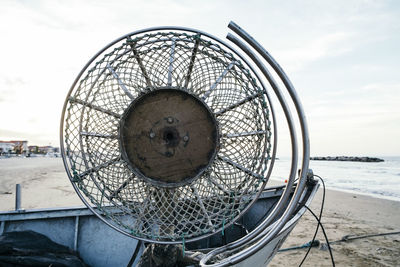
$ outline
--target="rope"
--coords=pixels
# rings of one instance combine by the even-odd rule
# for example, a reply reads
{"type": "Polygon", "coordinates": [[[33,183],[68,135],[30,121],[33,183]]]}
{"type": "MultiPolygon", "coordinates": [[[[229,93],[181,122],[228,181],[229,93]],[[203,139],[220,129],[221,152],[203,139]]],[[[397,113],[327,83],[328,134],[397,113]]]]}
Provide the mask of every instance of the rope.
{"type": "Polygon", "coordinates": [[[316,239],[317,240],[313,240],[306,243],[302,245],[298,246],[297,246],[281,249],[277,252],[284,252],[286,251],[299,249],[313,247],[318,247],[320,245],[320,241],[316,239]]]}

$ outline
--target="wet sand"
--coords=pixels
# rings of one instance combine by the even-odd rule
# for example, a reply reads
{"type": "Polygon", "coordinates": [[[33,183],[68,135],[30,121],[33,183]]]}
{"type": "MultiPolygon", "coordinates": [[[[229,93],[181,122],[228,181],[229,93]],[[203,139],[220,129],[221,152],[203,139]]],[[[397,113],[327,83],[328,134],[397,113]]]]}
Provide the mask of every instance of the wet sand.
{"type": "MultiPolygon", "coordinates": [[[[60,158],[38,158],[20,158],[0,159],[0,211],[13,210],[15,206],[15,184],[21,184],[22,190],[22,208],[27,209],[53,207],[78,206],[83,205],[73,189],[60,158]]],[[[330,241],[340,240],[344,235],[360,235],[400,231],[400,202],[381,199],[360,195],[327,190],[325,205],[322,221],[330,241]]],[[[400,266],[400,235],[388,235],[332,244],[333,254],[336,266],[400,266]]],[[[316,227],[316,219],[307,211],[281,248],[301,245],[311,240],[316,227]]],[[[278,253],[269,266],[298,266],[307,249],[300,249],[278,253]]],[[[313,248],[303,266],[332,266],[328,250],[313,248]]],[[[318,215],[322,196],[322,189],[320,189],[311,205],[311,209],[318,215]]],[[[324,238],[320,229],[317,239],[324,243],[324,238]]]]}

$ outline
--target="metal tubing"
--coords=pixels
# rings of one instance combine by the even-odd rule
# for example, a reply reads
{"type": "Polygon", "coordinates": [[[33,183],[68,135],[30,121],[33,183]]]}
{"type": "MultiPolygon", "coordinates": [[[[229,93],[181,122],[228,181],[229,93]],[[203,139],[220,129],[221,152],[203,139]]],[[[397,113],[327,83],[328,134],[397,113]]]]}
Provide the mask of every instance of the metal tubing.
{"type": "Polygon", "coordinates": [[[209,225],[214,228],[214,226],[208,213],[201,198],[198,193],[196,188],[193,186],[191,186],[191,188],[193,192],[196,197],[199,204],[201,208],[201,209],[207,218],[208,222],[209,225]]]}
{"type": "Polygon", "coordinates": [[[134,56],[137,61],[142,72],[144,77],[145,77],[147,87],[150,88],[152,86],[151,83],[150,79],[145,68],[139,55],[136,49],[135,44],[130,43],[130,45],[134,54],[134,56]]]}
{"type": "Polygon", "coordinates": [[[225,137],[230,138],[241,137],[250,136],[259,135],[263,135],[268,133],[267,131],[263,130],[258,130],[260,131],[244,132],[238,133],[226,134],[222,136],[225,137]]]}
{"type": "Polygon", "coordinates": [[[206,100],[208,97],[217,86],[224,78],[227,74],[234,66],[237,63],[233,61],[228,65],[219,77],[211,86],[209,90],[207,91],[206,92],[202,98],[204,100],[206,100]]]}
{"type": "Polygon", "coordinates": [[[251,95],[242,100],[239,101],[227,107],[220,110],[219,111],[214,113],[216,117],[217,117],[237,107],[255,99],[261,96],[260,92],[255,94],[251,95]]]}
{"type": "Polygon", "coordinates": [[[233,22],[230,22],[228,27],[231,29],[252,46],[270,65],[275,71],[281,79],[286,87],[292,99],[297,111],[301,128],[302,135],[303,139],[303,161],[301,177],[302,179],[306,179],[309,164],[310,150],[310,146],[308,128],[305,113],[295,89],[290,80],[284,71],[281,67],[269,53],[256,41],[246,32],[233,22]]]}
{"type": "Polygon", "coordinates": [[[247,174],[252,176],[258,179],[264,180],[264,177],[262,175],[255,173],[248,169],[233,161],[229,159],[224,157],[218,156],[218,158],[222,160],[224,162],[242,171],[247,174]]]}
{"type": "Polygon", "coordinates": [[[21,210],[21,188],[20,184],[16,184],[16,188],[15,205],[15,210],[17,211],[21,210]]]}
{"type": "MultiPolygon", "coordinates": [[[[270,55],[267,61],[276,71],[288,90],[297,110],[302,130],[303,148],[303,155],[302,174],[299,183],[291,200],[286,210],[275,226],[264,236],[255,237],[253,241],[262,240],[247,249],[233,256],[226,261],[218,264],[208,266],[225,266],[237,263],[247,258],[255,253],[276,236],[288,220],[295,208],[304,189],[309,156],[309,142],[306,121],[299,101],[293,87],[285,74],[270,55]]],[[[256,55],[243,43],[238,39],[229,33],[227,38],[241,48],[256,64],[270,83],[274,90],[278,98],[287,118],[289,128],[291,133],[292,147],[292,164],[291,173],[288,184],[284,193],[286,193],[290,183],[294,182],[295,169],[293,169],[297,162],[297,144],[295,148],[296,138],[294,128],[294,124],[291,118],[291,115],[283,96],[274,80],[264,65],[256,55]]],[[[226,246],[212,251],[202,259],[201,264],[204,265],[212,257],[224,251],[234,249],[244,244],[250,238],[242,238],[244,239],[233,243],[232,246],[226,246]]],[[[235,24],[231,22],[229,27],[253,47],[261,45],[255,44],[253,38],[243,38],[249,35],[241,29],[235,24]]],[[[257,232],[268,225],[269,226],[270,216],[252,232],[245,237],[250,236],[255,232],[257,232]]],[[[265,60],[264,50],[258,47],[257,51],[265,60]]],[[[283,204],[282,197],[278,205],[283,204]]],[[[277,214],[276,209],[270,214],[277,214]]]]}
{"type": "Polygon", "coordinates": [[[70,101],[72,103],[77,103],[83,105],[84,107],[88,107],[94,110],[99,111],[114,117],[118,119],[122,118],[120,117],[122,116],[116,113],[103,108],[97,106],[87,102],[83,100],[78,99],[73,97],[71,97],[67,100],[70,101]]]}
{"type": "MultiPolygon", "coordinates": [[[[205,258],[211,258],[211,257],[224,251],[233,249],[242,245],[246,243],[250,240],[254,238],[268,226],[273,220],[279,212],[283,209],[287,199],[288,199],[290,194],[290,190],[293,185],[296,172],[297,164],[297,142],[293,119],[292,118],[288,107],[283,95],[272,76],[268,71],[265,66],[261,65],[257,67],[261,68],[264,67],[264,71],[263,74],[267,77],[277,96],[284,111],[288,124],[289,129],[291,133],[292,151],[292,162],[290,176],[286,189],[281,198],[278,204],[273,211],[269,217],[248,235],[243,238],[238,240],[223,247],[218,248],[208,254],[205,258]]],[[[238,40],[239,43],[234,42],[243,50],[245,50],[246,46],[238,40]]],[[[244,51],[251,53],[251,51],[247,49],[249,51],[244,51]]],[[[256,59],[251,57],[253,61],[256,59]]],[[[252,54],[248,54],[249,56],[252,54]]]]}
{"type": "Polygon", "coordinates": [[[184,88],[188,89],[188,85],[191,77],[191,75],[195,61],[200,41],[200,35],[199,33],[199,38],[196,39],[195,43],[191,57],[188,69],[188,73],[187,73],[185,81],[184,88]]]}
{"type": "Polygon", "coordinates": [[[0,237],[3,233],[5,228],[5,224],[6,222],[5,221],[1,221],[0,226],[0,237]]]}
{"type": "Polygon", "coordinates": [[[115,71],[110,64],[107,64],[107,69],[111,72],[113,76],[117,81],[119,85],[119,86],[131,100],[135,99],[135,98],[132,94],[127,88],[124,82],[120,79],[118,74],[115,71]]]}
{"type": "Polygon", "coordinates": [[[92,132],[80,132],[80,135],[83,136],[88,136],[102,138],[106,138],[115,139],[119,137],[117,135],[107,134],[92,132]]]}
{"type": "Polygon", "coordinates": [[[121,158],[119,157],[117,157],[115,158],[103,163],[89,169],[77,175],[81,178],[90,174],[103,168],[105,168],[117,162],[120,162],[121,158]]]}
{"type": "Polygon", "coordinates": [[[77,251],[78,247],[78,243],[79,227],[79,216],[76,216],[75,219],[75,223],[74,238],[74,242],[73,247],[74,251],[77,251]]]}
{"type": "Polygon", "coordinates": [[[175,49],[176,41],[174,38],[171,46],[170,57],[168,71],[168,81],[167,86],[172,86],[172,76],[173,66],[175,55],[175,49]]]}

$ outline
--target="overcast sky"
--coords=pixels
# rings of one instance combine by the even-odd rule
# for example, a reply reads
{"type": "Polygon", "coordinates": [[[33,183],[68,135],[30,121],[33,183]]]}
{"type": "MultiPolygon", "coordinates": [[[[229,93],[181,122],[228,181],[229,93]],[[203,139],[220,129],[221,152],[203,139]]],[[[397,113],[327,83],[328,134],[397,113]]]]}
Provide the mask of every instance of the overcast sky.
{"type": "Polygon", "coordinates": [[[400,155],[400,1],[337,0],[333,1],[215,1],[152,0],[140,1],[14,1],[1,0],[0,8],[0,140],[21,139],[28,140],[30,144],[59,146],[59,123],[63,102],[73,81],[81,69],[94,54],[111,41],[127,33],[144,28],[166,25],[193,27],[225,39],[228,21],[233,20],[246,30],[270,52],[285,70],[296,88],[305,109],[309,125],[312,155],[360,155],[377,156],[400,155]]]}

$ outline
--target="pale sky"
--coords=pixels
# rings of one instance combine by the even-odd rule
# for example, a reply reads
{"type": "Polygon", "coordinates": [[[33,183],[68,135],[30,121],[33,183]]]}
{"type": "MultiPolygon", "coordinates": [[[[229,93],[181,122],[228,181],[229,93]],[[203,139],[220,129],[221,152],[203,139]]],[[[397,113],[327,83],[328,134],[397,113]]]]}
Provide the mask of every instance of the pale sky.
{"type": "Polygon", "coordinates": [[[246,30],[270,52],[285,70],[295,87],[304,107],[309,125],[312,155],[329,155],[380,156],[400,155],[400,1],[343,0],[327,1],[232,1],[186,1],[182,0],[110,1],[13,1],[1,0],[0,8],[0,140],[21,139],[28,140],[30,144],[59,146],[59,125],[63,103],[73,81],[87,61],[105,45],[122,35],[141,29],[156,26],[182,26],[195,28],[225,39],[228,22],[233,20],[246,30]]]}

